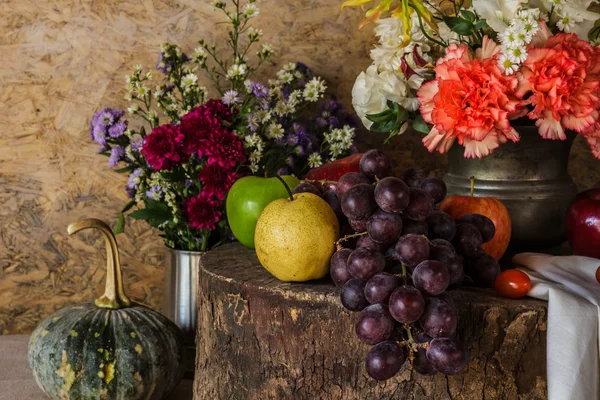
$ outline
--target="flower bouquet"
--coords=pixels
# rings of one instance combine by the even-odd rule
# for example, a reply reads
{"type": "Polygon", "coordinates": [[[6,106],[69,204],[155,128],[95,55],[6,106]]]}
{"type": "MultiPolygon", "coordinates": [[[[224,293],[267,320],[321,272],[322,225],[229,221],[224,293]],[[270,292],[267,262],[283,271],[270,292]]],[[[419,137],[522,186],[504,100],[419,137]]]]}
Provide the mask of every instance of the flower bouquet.
{"type": "Polygon", "coordinates": [[[105,108],[95,114],[90,123],[91,138],[101,146],[100,152],[109,157],[109,167],[122,166],[117,172],[130,174],[126,188],[130,201],[121,212],[115,232],[124,230],[126,212],[131,218],[144,220],[161,231],[167,246],[174,249],[205,251],[232,239],[225,215],[224,201],[231,186],[241,175],[254,173],[262,175],[291,174],[302,177],[309,169],[356,152],[353,144],[355,120],[335,99],[323,99],[327,84],[302,63],[287,63],[267,85],[251,79],[262,63],[271,61],[273,47],[263,43],[252,61],[248,51],[261,40],[262,31],[249,26],[249,20],[260,13],[255,0],[229,2],[213,1],[214,8],[223,12],[230,27],[227,42],[233,53],[229,60],[219,58],[215,47],[202,40],[190,56],[173,44],[163,44],[156,68],[163,76],[156,82],[152,72],[144,72],[140,65],[126,78],[127,100],[131,102],[127,113],[143,123],[134,126],[125,119],[125,111],[105,108]],[[208,89],[200,84],[198,70],[203,70],[219,95],[209,100],[208,89]]]}
{"type": "MultiPolygon", "coordinates": [[[[390,138],[409,129],[426,134],[422,141],[428,150],[446,153],[455,142],[464,147],[464,157],[481,158],[508,141],[519,142],[520,136],[515,127],[525,119],[534,123],[543,139],[566,140],[565,130],[575,131],[586,138],[595,157],[600,158],[600,49],[595,47],[600,33],[600,15],[593,11],[598,2],[586,0],[513,0],[433,1],[418,0],[402,1],[393,9],[394,0],[382,0],[376,7],[368,10],[363,24],[377,22],[375,31],[380,43],[371,51],[372,65],[357,77],[353,90],[353,106],[366,127],[375,132],[390,132],[390,138]],[[391,18],[378,19],[390,10],[391,18]]],[[[366,5],[374,0],[348,0],[342,6],[366,5]]]]}

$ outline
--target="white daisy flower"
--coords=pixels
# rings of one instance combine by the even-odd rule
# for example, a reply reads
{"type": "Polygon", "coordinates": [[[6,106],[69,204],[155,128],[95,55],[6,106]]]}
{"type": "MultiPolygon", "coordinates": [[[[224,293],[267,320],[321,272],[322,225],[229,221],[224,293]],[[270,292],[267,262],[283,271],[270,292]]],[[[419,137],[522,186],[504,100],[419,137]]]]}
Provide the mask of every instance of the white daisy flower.
{"type": "Polygon", "coordinates": [[[279,139],[283,138],[284,134],[284,130],[281,124],[272,123],[268,128],[267,137],[273,139],[279,139]]]}
{"type": "Polygon", "coordinates": [[[317,90],[306,88],[303,93],[304,99],[310,102],[315,102],[319,100],[320,96],[320,95],[317,90]]]}
{"type": "Polygon", "coordinates": [[[227,72],[227,76],[231,79],[237,79],[237,78],[245,76],[246,72],[247,72],[247,68],[245,64],[235,64],[231,66],[227,72]]]}
{"type": "Polygon", "coordinates": [[[342,149],[340,144],[336,143],[335,143],[331,145],[330,149],[330,153],[332,158],[335,158],[342,153],[343,150],[342,149]]]}
{"type": "Polygon", "coordinates": [[[182,78],[181,82],[182,86],[184,89],[188,89],[192,87],[197,83],[198,79],[197,75],[193,74],[194,73],[189,73],[182,78]]]}
{"type": "Polygon", "coordinates": [[[295,107],[298,103],[301,98],[302,92],[299,90],[294,90],[290,95],[288,99],[288,105],[295,107]]]}
{"type": "Polygon", "coordinates": [[[286,104],[282,102],[278,102],[275,107],[274,110],[276,114],[280,116],[284,116],[286,113],[287,109],[286,104]]]}
{"type": "Polygon", "coordinates": [[[261,48],[260,54],[261,54],[265,57],[267,57],[273,54],[274,52],[274,50],[272,46],[268,44],[263,44],[261,48]]]}
{"type": "Polygon", "coordinates": [[[322,159],[320,154],[315,152],[309,155],[308,160],[309,166],[312,168],[316,168],[322,165],[322,159]]]}
{"type": "Polygon", "coordinates": [[[509,27],[503,32],[499,35],[500,41],[502,45],[506,47],[517,46],[522,45],[523,43],[518,37],[518,36],[513,27],[509,27]]]}
{"type": "Polygon", "coordinates": [[[499,67],[503,70],[506,75],[511,75],[519,69],[519,65],[512,62],[506,54],[501,54],[498,60],[498,63],[499,67]]]}
{"type": "Polygon", "coordinates": [[[519,64],[523,62],[527,59],[528,55],[526,47],[524,45],[520,45],[522,46],[508,48],[504,50],[504,55],[506,55],[510,61],[516,64],[519,64]]]}
{"type": "Polygon", "coordinates": [[[245,142],[244,145],[246,148],[255,147],[259,139],[258,135],[257,134],[254,134],[250,135],[246,135],[244,139],[245,142]]]}
{"type": "Polygon", "coordinates": [[[262,152],[257,150],[254,151],[252,151],[249,157],[249,158],[252,164],[257,163],[261,160],[262,156],[262,152]]]}
{"type": "Polygon", "coordinates": [[[287,72],[284,72],[280,77],[280,79],[283,84],[288,84],[293,82],[294,78],[294,77],[291,73],[287,72]]]}
{"type": "Polygon", "coordinates": [[[332,129],[331,135],[332,139],[336,141],[341,141],[343,137],[343,133],[342,129],[334,129],[333,131],[332,129]]]}
{"type": "Polygon", "coordinates": [[[224,104],[229,105],[235,104],[239,103],[238,92],[234,90],[229,90],[223,95],[222,100],[224,104]]]}
{"type": "Polygon", "coordinates": [[[260,167],[256,164],[251,164],[249,168],[250,168],[251,172],[254,173],[258,172],[259,168],[260,167]]]}
{"type": "Polygon", "coordinates": [[[268,122],[271,118],[272,116],[270,111],[264,110],[258,110],[256,114],[259,119],[260,119],[262,123],[264,123],[268,122]]]}
{"type": "Polygon", "coordinates": [[[283,68],[284,71],[293,72],[297,67],[297,63],[293,62],[288,62],[290,63],[285,64],[283,68]]]}
{"type": "Polygon", "coordinates": [[[341,140],[350,140],[354,138],[355,132],[355,128],[348,126],[350,125],[345,125],[342,129],[341,136],[341,140]]]}
{"type": "Polygon", "coordinates": [[[256,4],[252,3],[248,3],[242,8],[242,12],[245,18],[252,18],[258,16],[259,12],[259,9],[256,4]]]}
{"type": "Polygon", "coordinates": [[[193,58],[196,59],[206,59],[207,57],[207,55],[205,50],[203,47],[199,46],[194,49],[193,58]]]}
{"type": "Polygon", "coordinates": [[[559,19],[557,23],[557,27],[562,31],[568,33],[572,32],[573,28],[577,25],[575,24],[583,21],[582,17],[578,15],[565,15],[559,19]]]}
{"type": "Polygon", "coordinates": [[[260,29],[256,29],[252,27],[251,26],[248,30],[248,37],[251,39],[255,39],[259,37],[263,36],[263,31],[260,29]]]}

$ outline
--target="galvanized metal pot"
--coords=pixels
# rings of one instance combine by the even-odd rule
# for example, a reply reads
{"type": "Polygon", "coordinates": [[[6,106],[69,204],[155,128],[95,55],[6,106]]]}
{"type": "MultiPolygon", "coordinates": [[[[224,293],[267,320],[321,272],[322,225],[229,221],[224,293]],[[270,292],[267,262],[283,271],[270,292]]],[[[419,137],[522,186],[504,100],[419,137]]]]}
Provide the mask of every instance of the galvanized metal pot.
{"type": "Polygon", "coordinates": [[[199,281],[199,270],[207,252],[184,251],[167,248],[165,260],[165,276],[163,296],[163,314],[177,324],[183,331],[188,363],[185,370],[190,374],[194,371],[197,325],[197,292],[199,281]]]}
{"type": "Polygon", "coordinates": [[[566,210],[571,200],[577,193],[577,188],[567,171],[570,150],[575,136],[575,133],[568,133],[567,141],[542,139],[534,125],[525,125],[515,127],[522,137],[518,143],[509,142],[500,146],[490,155],[481,159],[464,159],[464,147],[456,145],[451,148],[448,155],[448,172],[444,179],[448,187],[448,193],[456,195],[470,195],[470,177],[475,175],[476,181],[475,197],[494,197],[502,201],[509,211],[512,222],[512,236],[510,246],[514,249],[532,249],[550,247],[561,243],[565,240],[564,221],[566,210]]]}

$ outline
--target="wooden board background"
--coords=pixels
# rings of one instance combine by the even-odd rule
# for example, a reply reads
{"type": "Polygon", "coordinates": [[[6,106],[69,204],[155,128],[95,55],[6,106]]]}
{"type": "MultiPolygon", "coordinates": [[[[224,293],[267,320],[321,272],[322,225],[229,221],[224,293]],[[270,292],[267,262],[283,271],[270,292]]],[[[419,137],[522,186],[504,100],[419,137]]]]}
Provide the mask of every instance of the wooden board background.
{"type": "MultiPolygon", "coordinates": [[[[126,178],[112,172],[106,165],[106,159],[96,154],[97,146],[89,140],[88,125],[90,116],[103,106],[124,107],[123,78],[137,63],[153,68],[161,42],[170,41],[190,52],[201,37],[213,43],[224,28],[213,23],[222,19],[206,0],[80,0],[3,0],[0,4],[0,183],[0,334],[30,332],[41,318],[68,304],[92,298],[100,292],[104,276],[104,243],[97,233],[83,233],[69,239],[66,234],[66,224],[84,217],[98,217],[113,223],[126,198],[123,188],[126,178]]],[[[358,32],[356,27],[361,18],[360,11],[349,9],[340,14],[338,0],[263,0],[255,25],[261,24],[266,40],[274,44],[278,51],[277,64],[263,70],[264,76],[270,76],[285,62],[298,60],[307,64],[329,81],[330,88],[349,106],[351,86],[357,74],[369,64],[368,54],[373,40],[371,27],[358,32]]],[[[137,300],[159,308],[161,295],[163,246],[156,232],[141,223],[132,223],[119,239],[128,292],[137,300]]],[[[407,135],[394,141],[387,149],[394,157],[399,170],[415,163],[438,173],[445,168],[445,157],[428,155],[417,137],[407,135]]],[[[579,137],[572,154],[571,171],[581,189],[597,185],[600,175],[597,163],[579,137]]],[[[363,132],[358,142],[362,150],[382,142],[379,135],[363,132]]]]}

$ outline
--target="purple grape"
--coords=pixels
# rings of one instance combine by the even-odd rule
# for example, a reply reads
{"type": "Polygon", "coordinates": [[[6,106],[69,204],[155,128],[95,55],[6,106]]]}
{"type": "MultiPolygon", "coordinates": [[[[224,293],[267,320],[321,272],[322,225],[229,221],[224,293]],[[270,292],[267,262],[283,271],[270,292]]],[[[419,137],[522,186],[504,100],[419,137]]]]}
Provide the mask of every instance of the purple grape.
{"type": "Polygon", "coordinates": [[[422,262],[428,259],[430,248],[427,238],[421,235],[413,234],[408,234],[401,237],[395,245],[395,249],[397,254],[398,260],[405,264],[406,266],[413,267],[422,262]]]}
{"type": "Polygon", "coordinates": [[[383,244],[388,245],[398,240],[402,231],[402,220],[400,214],[388,213],[378,208],[370,217],[367,222],[367,231],[372,240],[383,244]]]}
{"type": "Polygon", "coordinates": [[[348,222],[353,231],[357,233],[362,233],[367,231],[367,224],[368,220],[367,219],[363,220],[359,219],[348,219],[348,222]]]}
{"type": "Polygon", "coordinates": [[[297,185],[293,191],[294,194],[299,193],[311,193],[316,195],[320,197],[323,193],[322,194],[322,189],[317,187],[316,185],[310,182],[301,182],[301,183],[297,185]]]}
{"type": "Polygon", "coordinates": [[[435,211],[425,219],[428,227],[429,237],[431,239],[444,239],[448,241],[451,241],[455,235],[456,231],[456,224],[453,218],[449,215],[444,212],[440,211],[435,211]]]}
{"type": "Polygon", "coordinates": [[[460,223],[456,225],[456,234],[452,241],[453,245],[460,254],[466,257],[476,254],[481,247],[482,243],[482,237],[480,232],[474,225],[465,223],[460,223]]]}
{"type": "Polygon", "coordinates": [[[351,279],[350,275],[347,268],[347,261],[352,250],[345,248],[337,251],[331,256],[330,262],[330,274],[332,279],[336,286],[343,286],[347,281],[351,279]]]}
{"type": "Polygon", "coordinates": [[[467,214],[459,218],[457,222],[460,223],[466,223],[471,224],[477,228],[481,234],[482,238],[482,243],[486,243],[493,239],[495,235],[495,226],[491,219],[483,215],[479,214],[467,214]]]}
{"type": "Polygon", "coordinates": [[[367,354],[365,362],[365,367],[368,374],[374,379],[381,381],[389,379],[396,375],[406,360],[406,351],[394,341],[389,340],[375,345],[367,354]]]}
{"type": "Polygon", "coordinates": [[[355,172],[350,172],[345,174],[341,177],[337,183],[336,188],[336,192],[339,199],[342,199],[347,190],[357,185],[362,184],[371,184],[370,180],[365,176],[359,173],[355,172]]]}
{"type": "Polygon", "coordinates": [[[424,312],[420,319],[420,324],[426,334],[434,338],[443,337],[449,337],[454,334],[457,326],[457,320],[454,307],[439,298],[431,297],[426,299],[424,312]]]}
{"type": "Polygon", "coordinates": [[[415,221],[407,217],[408,216],[403,216],[402,220],[403,228],[402,235],[404,235],[412,233],[421,235],[428,236],[428,227],[426,221],[415,221]]]}
{"type": "Polygon", "coordinates": [[[408,187],[401,179],[394,177],[386,177],[377,183],[374,193],[375,199],[379,207],[383,210],[390,213],[398,213],[404,210],[408,205],[410,201],[410,192],[408,187]]]}
{"type": "Polygon", "coordinates": [[[331,190],[336,191],[337,189],[337,182],[330,181],[326,181],[326,182],[322,184],[323,188],[324,191],[326,192],[331,190]]]}
{"type": "Polygon", "coordinates": [[[347,262],[348,264],[348,271],[353,278],[360,279],[366,281],[376,274],[382,272],[385,267],[385,258],[382,253],[374,249],[366,247],[361,247],[354,250],[350,255],[347,262]]]}
{"type": "Polygon", "coordinates": [[[450,277],[449,286],[460,284],[464,278],[464,266],[462,258],[456,253],[452,245],[444,239],[437,239],[435,240],[430,242],[430,252],[429,259],[439,261],[447,267],[450,277]],[[437,240],[438,242],[434,243],[437,240]]]}
{"type": "Polygon", "coordinates": [[[423,190],[430,194],[436,204],[441,202],[445,198],[447,193],[447,189],[446,185],[442,179],[435,177],[428,177],[423,180],[419,186],[423,190]]]}
{"type": "Polygon", "coordinates": [[[420,291],[414,287],[405,285],[394,290],[389,299],[389,310],[393,318],[400,323],[412,323],[418,320],[423,313],[425,305],[425,301],[420,291]]]}
{"type": "Polygon", "coordinates": [[[343,287],[341,293],[340,297],[342,305],[347,309],[351,311],[360,311],[369,305],[369,304],[364,295],[365,282],[357,279],[349,279],[343,287]]]}
{"type": "Polygon", "coordinates": [[[418,374],[429,376],[434,375],[437,371],[433,367],[427,358],[427,351],[423,348],[419,348],[414,354],[413,364],[413,368],[418,374]]]}
{"type": "Polygon", "coordinates": [[[386,245],[383,244],[378,242],[373,241],[369,235],[364,235],[359,238],[356,244],[356,247],[369,247],[377,250],[382,253],[386,251],[386,245]]]}
{"type": "Polygon", "coordinates": [[[370,345],[375,345],[388,339],[390,336],[394,328],[394,322],[386,306],[379,304],[373,304],[363,309],[356,324],[355,328],[357,337],[363,342],[370,345]]]}
{"type": "Polygon", "coordinates": [[[419,188],[423,180],[427,178],[427,174],[423,171],[418,169],[413,168],[409,168],[403,172],[402,180],[410,187],[419,188]]]}
{"type": "Polygon", "coordinates": [[[493,287],[497,278],[501,271],[501,267],[495,259],[483,251],[482,251],[475,256],[467,259],[467,270],[466,272],[471,278],[477,286],[486,288],[493,287]]]}
{"type": "Polygon", "coordinates": [[[377,206],[374,197],[374,190],[372,185],[368,184],[359,184],[348,189],[344,194],[341,203],[343,214],[350,219],[357,220],[365,220],[376,210],[377,206]]]}
{"type": "Polygon", "coordinates": [[[338,197],[335,190],[329,190],[323,194],[323,198],[330,206],[336,215],[339,222],[340,221],[345,221],[345,217],[342,211],[341,206],[341,202],[338,197]]]}
{"type": "Polygon", "coordinates": [[[398,279],[393,275],[384,272],[382,273],[378,273],[368,280],[365,286],[365,298],[372,304],[387,304],[392,293],[398,286],[398,279]]]}
{"type": "Polygon", "coordinates": [[[366,152],[362,157],[359,164],[360,172],[372,181],[390,176],[392,172],[392,166],[391,161],[381,150],[373,149],[366,152]]]}
{"type": "Polygon", "coordinates": [[[436,338],[431,340],[427,352],[427,358],[430,363],[437,371],[447,375],[453,375],[458,373],[466,367],[467,363],[467,354],[463,344],[453,339],[447,338],[436,338]]]}
{"type": "Polygon", "coordinates": [[[438,261],[432,260],[427,260],[420,263],[414,270],[412,276],[414,286],[421,291],[424,295],[433,296],[440,294],[448,288],[450,277],[449,271],[445,265],[438,261]]]}
{"type": "Polygon", "coordinates": [[[428,193],[421,189],[410,187],[410,201],[408,206],[404,211],[405,215],[410,218],[417,221],[422,221],[426,219],[434,210],[435,206],[433,199],[428,193]]]}
{"type": "Polygon", "coordinates": [[[443,247],[447,248],[450,252],[454,254],[458,254],[456,250],[450,241],[443,239],[432,239],[434,240],[430,240],[430,246],[432,251],[438,248],[443,247]]]}

